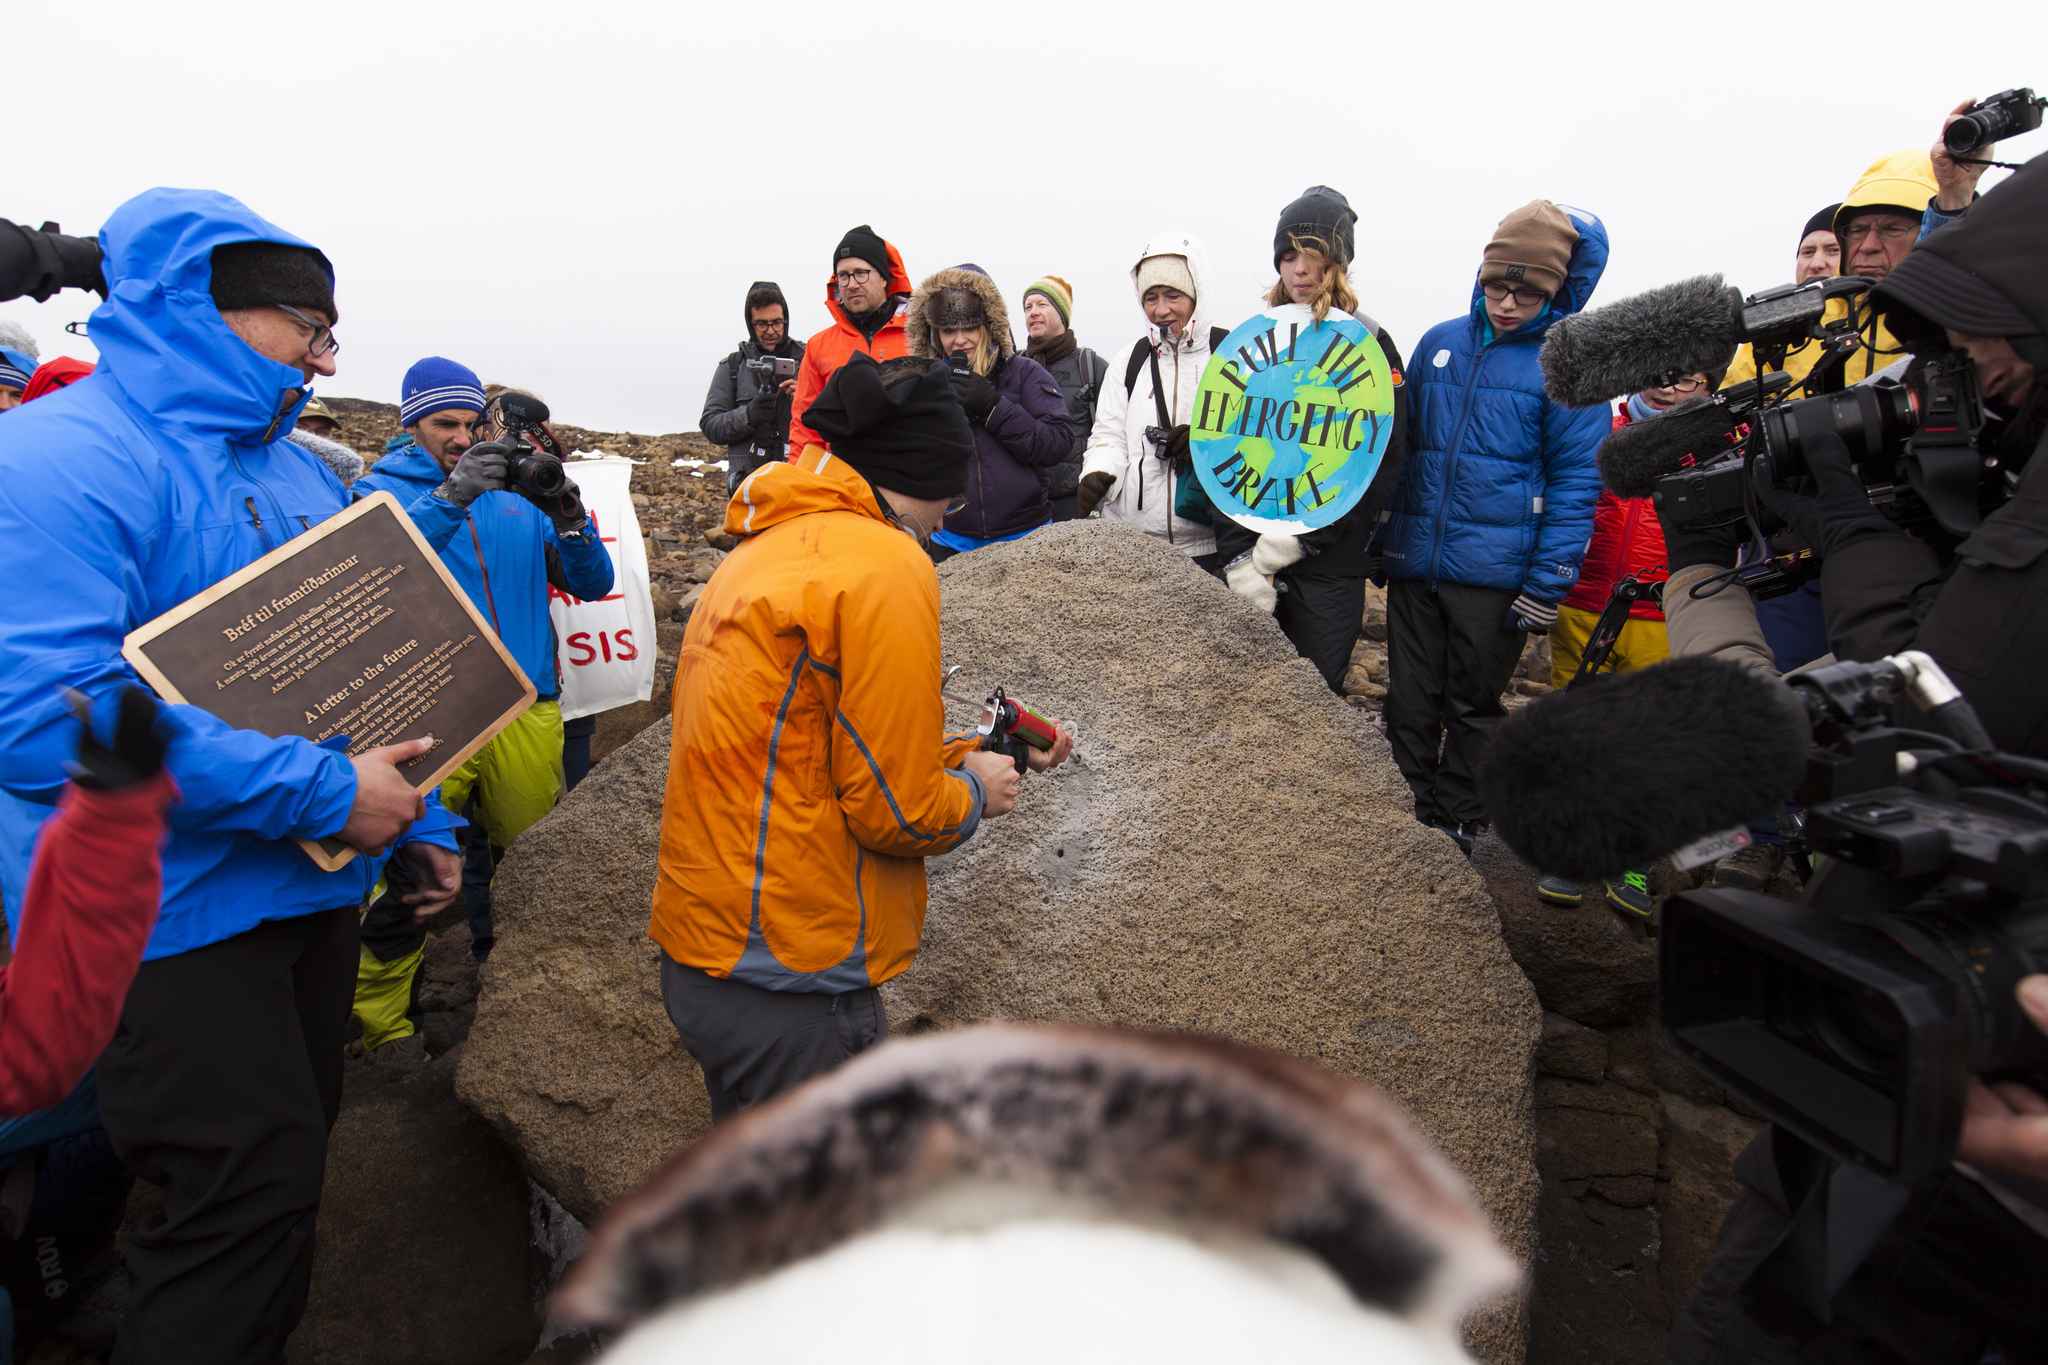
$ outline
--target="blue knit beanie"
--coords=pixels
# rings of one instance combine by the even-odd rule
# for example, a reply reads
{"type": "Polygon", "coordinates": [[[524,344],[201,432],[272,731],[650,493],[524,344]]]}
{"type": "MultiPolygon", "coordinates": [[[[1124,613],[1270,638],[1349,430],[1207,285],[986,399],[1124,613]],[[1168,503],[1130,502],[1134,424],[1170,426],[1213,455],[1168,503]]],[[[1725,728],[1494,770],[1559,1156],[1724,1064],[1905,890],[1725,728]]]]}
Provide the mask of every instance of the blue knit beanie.
{"type": "Polygon", "coordinates": [[[0,385],[21,389],[26,388],[37,366],[36,360],[22,351],[0,347],[0,385]]]}
{"type": "Polygon", "coordinates": [[[423,416],[443,410],[462,409],[481,413],[486,405],[483,386],[474,371],[456,362],[440,357],[427,357],[409,368],[403,380],[400,413],[401,426],[410,425],[423,416]]]}

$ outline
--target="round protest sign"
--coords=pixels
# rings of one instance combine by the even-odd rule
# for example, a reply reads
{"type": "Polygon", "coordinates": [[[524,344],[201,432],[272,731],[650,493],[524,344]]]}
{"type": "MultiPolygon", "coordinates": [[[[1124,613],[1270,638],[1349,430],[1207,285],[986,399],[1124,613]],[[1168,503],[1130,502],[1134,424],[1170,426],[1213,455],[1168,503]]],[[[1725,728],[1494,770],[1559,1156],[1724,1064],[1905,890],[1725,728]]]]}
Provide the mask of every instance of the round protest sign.
{"type": "Polygon", "coordinates": [[[1233,330],[1205,367],[1192,414],[1189,446],[1200,483],[1217,509],[1241,524],[1262,533],[1298,534],[1334,523],[1363,498],[1391,442],[1399,376],[1372,332],[1351,316],[1334,312],[1319,324],[1308,307],[1289,304],[1259,313],[1233,330]]]}

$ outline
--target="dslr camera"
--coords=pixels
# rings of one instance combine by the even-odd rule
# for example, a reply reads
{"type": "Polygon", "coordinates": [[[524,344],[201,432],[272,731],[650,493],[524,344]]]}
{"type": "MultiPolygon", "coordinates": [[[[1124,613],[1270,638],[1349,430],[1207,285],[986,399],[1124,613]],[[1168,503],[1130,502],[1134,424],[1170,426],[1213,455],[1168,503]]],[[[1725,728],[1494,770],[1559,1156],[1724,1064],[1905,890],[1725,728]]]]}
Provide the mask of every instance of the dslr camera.
{"type": "Polygon", "coordinates": [[[545,513],[554,516],[563,505],[564,494],[573,492],[565,472],[561,447],[545,425],[551,416],[546,403],[530,395],[508,391],[491,400],[492,413],[513,451],[508,460],[509,486],[545,513]]]}
{"type": "Polygon", "coordinates": [[[1805,710],[1812,737],[1802,789],[1805,848],[1827,856],[1798,904],[1734,890],[1691,891],[1667,901],[1659,937],[1659,1017],[1672,1048],[1717,1083],[1824,1153],[1888,1181],[1912,1181],[1942,1168],[1953,1156],[1971,1075],[2025,1075],[2048,1070],[2048,1040],[2032,1027],[2013,995],[2020,977],[2048,969],[2048,763],[1995,751],[1973,709],[1927,654],[1909,652],[1874,663],[1839,663],[1785,679],[1805,710]],[[1895,727],[1888,719],[1903,696],[1918,704],[1938,731],[1895,727]]]}
{"type": "Polygon", "coordinates": [[[1967,157],[2008,137],[2038,129],[2043,121],[2043,109],[2048,101],[2036,96],[2031,88],[2017,88],[2003,91],[1980,102],[1947,126],[1943,134],[1944,146],[1953,157],[1967,157]]]}

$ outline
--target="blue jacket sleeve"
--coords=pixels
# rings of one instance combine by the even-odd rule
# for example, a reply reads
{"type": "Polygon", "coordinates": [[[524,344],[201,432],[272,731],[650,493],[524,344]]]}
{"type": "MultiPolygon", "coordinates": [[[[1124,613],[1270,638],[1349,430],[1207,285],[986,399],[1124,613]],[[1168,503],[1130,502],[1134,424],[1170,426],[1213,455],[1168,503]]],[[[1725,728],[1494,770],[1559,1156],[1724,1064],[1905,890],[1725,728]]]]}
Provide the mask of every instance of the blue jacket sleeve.
{"type": "Polygon", "coordinates": [[[561,538],[550,523],[544,530],[546,541],[557,549],[567,583],[567,591],[582,601],[600,601],[612,592],[616,580],[613,561],[593,526],[587,536],[571,540],[561,538]]]}
{"type": "Polygon", "coordinates": [[[416,842],[423,842],[451,851],[458,851],[453,831],[469,823],[461,817],[450,814],[442,804],[438,786],[425,794],[425,815],[419,820],[414,822],[397,842],[398,846],[416,842]]]}
{"type": "Polygon", "coordinates": [[[444,551],[458,530],[467,520],[469,511],[429,492],[422,495],[405,507],[406,514],[413,522],[431,549],[438,554],[444,551]]]}
{"type": "Polygon", "coordinates": [[[1542,456],[1544,500],[1537,543],[1522,591],[1534,600],[1549,603],[1561,601],[1575,582],[1592,530],[1601,483],[1596,454],[1611,426],[1611,416],[1604,405],[1572,410],[1546,401],[1543,416],[1542,456]]]}
{"type": "MultiPolygon", "coordinates": [[[[66,490],[57,482],[26,481],[25,488],[0,488],[0,574],[13,586],[0,607],[0,632],[8,642],[0,667],[0,785],[22,800],[52,805],[66,781],[64,764],[74,753],[79,727],[64,698],[68,689],[85,694],[97,720],[109,726],[120,688],[140,681],[119,655],[127,630],[140,623],[137,604],[149,601],[142,579],[149,545],[160,532],[145,507],[119,508],[118,499],[148,494],[138,489],[66,490]]],[[[234,727],[192,706],[167,707],[174,731],[165,760],[184,797],[170,815],[172,828],[247,831],[265,838],[322,838],[344,825],[357,788],[353,767],[345,758],[297,738],[275,739],[234,727]]]]}

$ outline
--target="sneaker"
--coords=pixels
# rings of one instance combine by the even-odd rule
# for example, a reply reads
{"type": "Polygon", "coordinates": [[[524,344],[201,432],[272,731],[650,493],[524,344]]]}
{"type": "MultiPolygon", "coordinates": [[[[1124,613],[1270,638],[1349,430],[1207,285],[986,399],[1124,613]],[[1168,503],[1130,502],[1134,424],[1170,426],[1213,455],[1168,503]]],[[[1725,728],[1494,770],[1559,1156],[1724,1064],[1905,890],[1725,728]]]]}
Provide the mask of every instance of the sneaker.
{"type": "Polygon", "coordinates": [[[1603,882],[1606,903],[1626,914],[1637,918],[1648,919],[1654,910],[1654,902],[1648,889],[1646,872],[1630,870],[1617,879],[1610,879],[1603,882]]]}
{"type": "Polygon", "coordinates": [[[1561,906],[1579,906],[1583,899],[1583,889],[1580,883],[1560,877],[1551,876],[1541,879],[1535,887],[1538,898],[1548,903],[1561,906]]]}
{"type": "Polygon", "coordinates": [[[1761,893],[1784,865],[1785,855],[1782,844],[1754,843],[1721,859],[1713,865],[1711,883],[1716,889],[1737,889],[1761,893]]]}

